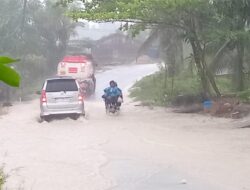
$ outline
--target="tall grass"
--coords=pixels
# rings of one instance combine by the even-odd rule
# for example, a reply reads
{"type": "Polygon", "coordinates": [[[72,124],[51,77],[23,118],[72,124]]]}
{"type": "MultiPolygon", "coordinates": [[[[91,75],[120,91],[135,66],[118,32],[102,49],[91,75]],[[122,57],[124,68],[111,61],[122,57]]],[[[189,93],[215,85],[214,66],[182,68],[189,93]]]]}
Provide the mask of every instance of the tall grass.
{"type": "MultiPolygon", "coordinates": [[[[130,97],[134,98],[136,101],[140,101],[153,104],[159,106],[165,106],[170,104],[173,99],[180,95],[184,95],[195,96],[200,95],[202,91],[200,83],[199,78],[196,74],[192,75],[187,73],[183,73],[178,76],[174,77],[166,77],[165,73],[162,71],[155,74],[145,77],[141,80],[136,82],[130,90],[130,97]]],[[[231,83],[231,77],[225,76],[216,76],[216,82],[222,94],[232,93],[233,91],[231,83]]]]}

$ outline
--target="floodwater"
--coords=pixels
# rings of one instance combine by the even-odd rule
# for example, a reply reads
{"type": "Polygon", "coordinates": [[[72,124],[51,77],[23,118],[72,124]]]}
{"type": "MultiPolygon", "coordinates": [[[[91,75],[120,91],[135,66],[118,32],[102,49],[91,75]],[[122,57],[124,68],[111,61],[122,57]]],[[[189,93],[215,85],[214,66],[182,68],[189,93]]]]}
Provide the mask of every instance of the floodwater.
{"type": "Polygon", "coordinates": [[[37,119],[39,115],[39,97],[32,101],[19,103],[10,108],[7,115],[0,116],[0,163],[3,163],[5,172],[9,175],[5,187],[9,190],[15,189],[52,190],[179,190],[250,190],[250,158],[249,130],[242,131],[229,127],[234,124],[232,120],[219,118],[212,118],[205,116],[193,114],[177,114],[168,109],[157,108],[151,109],[136,106],[129,98],[126,98],[119,116],[107,116],[101,99],[102,91],[108,84],[109,80],[116,80],[125,93],[130,86],[137,80],[142,77],[158,70],[156,65],[134,65],[115,67],[97,74],[97,92],[95,98],[85,101],[87,116],[76,121],[66,118],[56,118],[50,122],[37,123],[37,119]]]}

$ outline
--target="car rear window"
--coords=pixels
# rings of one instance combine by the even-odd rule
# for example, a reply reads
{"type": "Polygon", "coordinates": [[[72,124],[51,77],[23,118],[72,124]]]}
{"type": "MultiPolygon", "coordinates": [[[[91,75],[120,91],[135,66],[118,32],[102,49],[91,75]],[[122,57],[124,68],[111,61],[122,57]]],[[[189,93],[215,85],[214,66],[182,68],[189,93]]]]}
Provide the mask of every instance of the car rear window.
{"type": "Polygon", "coordinates": [[[76,83],[74,79],[58,79],[54,80],[49,80],[47,81],[46,92],[52,92],[69,91],[78,91],[78,88],[76,83]]]}

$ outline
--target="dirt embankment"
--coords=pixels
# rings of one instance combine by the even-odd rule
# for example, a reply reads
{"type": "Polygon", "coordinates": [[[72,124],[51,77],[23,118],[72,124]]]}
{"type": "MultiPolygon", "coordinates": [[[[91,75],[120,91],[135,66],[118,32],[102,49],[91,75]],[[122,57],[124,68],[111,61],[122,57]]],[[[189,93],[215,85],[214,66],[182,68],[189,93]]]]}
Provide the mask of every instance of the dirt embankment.
{"type": "Polygon", "coordinates": [[[244,118],[250,114],[250,104],[241,102],[239,98],[233,97],[228,97],[212,98],[211,100],[203,101],[198,97],[190,97],[194,99],[191,99],[191,101],[189,96],[179,96],[181,97],[177,97],[173,103],[173,111],[177,113],[199,113],[204,114],[204,113],[214,117],[220,117],[236,119],[244,118]]]}

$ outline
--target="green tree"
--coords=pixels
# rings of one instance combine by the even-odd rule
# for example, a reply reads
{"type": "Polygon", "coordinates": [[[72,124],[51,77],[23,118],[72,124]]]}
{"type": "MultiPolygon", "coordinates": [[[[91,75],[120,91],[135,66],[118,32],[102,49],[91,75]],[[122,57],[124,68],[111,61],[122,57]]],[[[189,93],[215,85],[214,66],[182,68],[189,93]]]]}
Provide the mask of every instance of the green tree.
{"type": "Polygon", "coordinates": [[[212,30],[214,21],[213,18],[214,11],[213,11],[211,2],[206,0],[159,0],[155,1],[147,0],[140,1],[134,0],[94,0],[91,2],[85,4],[85,10],[81,12],[74,12],[69,15],[76,19],[81,18],[90,20],[106,22],[120,21],[136,23],[143,25],[142,29],[147,28],[147,26],[159,26],[166,28],[182,30],[184,38],[187,42],[189,42],[192,48],[195,62],[200,77],[203,90],[205,94],[210,94],[210,85],[212,87],[218,96],[220,96],[220,92],[216,85],[214,78],[207,65],[206,60],[206,49],[211,39],[207,34],[212,30]]]}
{"type": "Polygon", "coordinates": [[[249,28],[250,10],[250,0],[219,0],[213,1],[213,5],[216,11],[217,15],[217,19],[221,26],[223,26],[221,33],[220,31],[220,36],[226,43],[226,47],[230,45],[232,49],[236,51],[236,60],[234,64],[234,79],[236,86],[236,90],[240,91],[244,90],[244,60],[246,48],[250,40],[250,34],[248,28],[249,28]]]}
{"type": "MultiPolygon", "coordinates": [[[[28,90],[32,90],[31,87],[35,85],[38,81],[47,76],[55,73],[57,69],[55,69],[59,59],[64,55],[70,35],[73,33],[74,25],[71,20],[67,17],[65,15],[66,8],[55,6],[54,1],[50,0],[43,1],[31,0],[27,1],[21,0],[1,0],[0,15],[0,54],[3,55],[13,57],[17,57],[21,60],[15,67],[22,77],[22,82],[18,93],[22,94],[28,90]]],[[[10,89],[9,88],[1,86],[5,92],[10,89]]],[[[13,90],[13,94],[18,92],[13,90]]],[[[9,65],[4,65],[4,68],[9,65]]]]}
{"type": "Polygon", "coordinates": [[[53,2],[47,0],[45,4],[46,6],[40,9],[35,13],[34,18],[34,22],[35,28],[41,39],[42,53],[47,59],[48,64],[51,68],[55,69],[59,60],[60,60],[65,53],[70,35],[74,32],[74,27],[75,29],[76,24],[70,21],[70,19],[66,16],[64,14],[66,10],[65,8],[59,6],[55,6],[53,2]]]}

